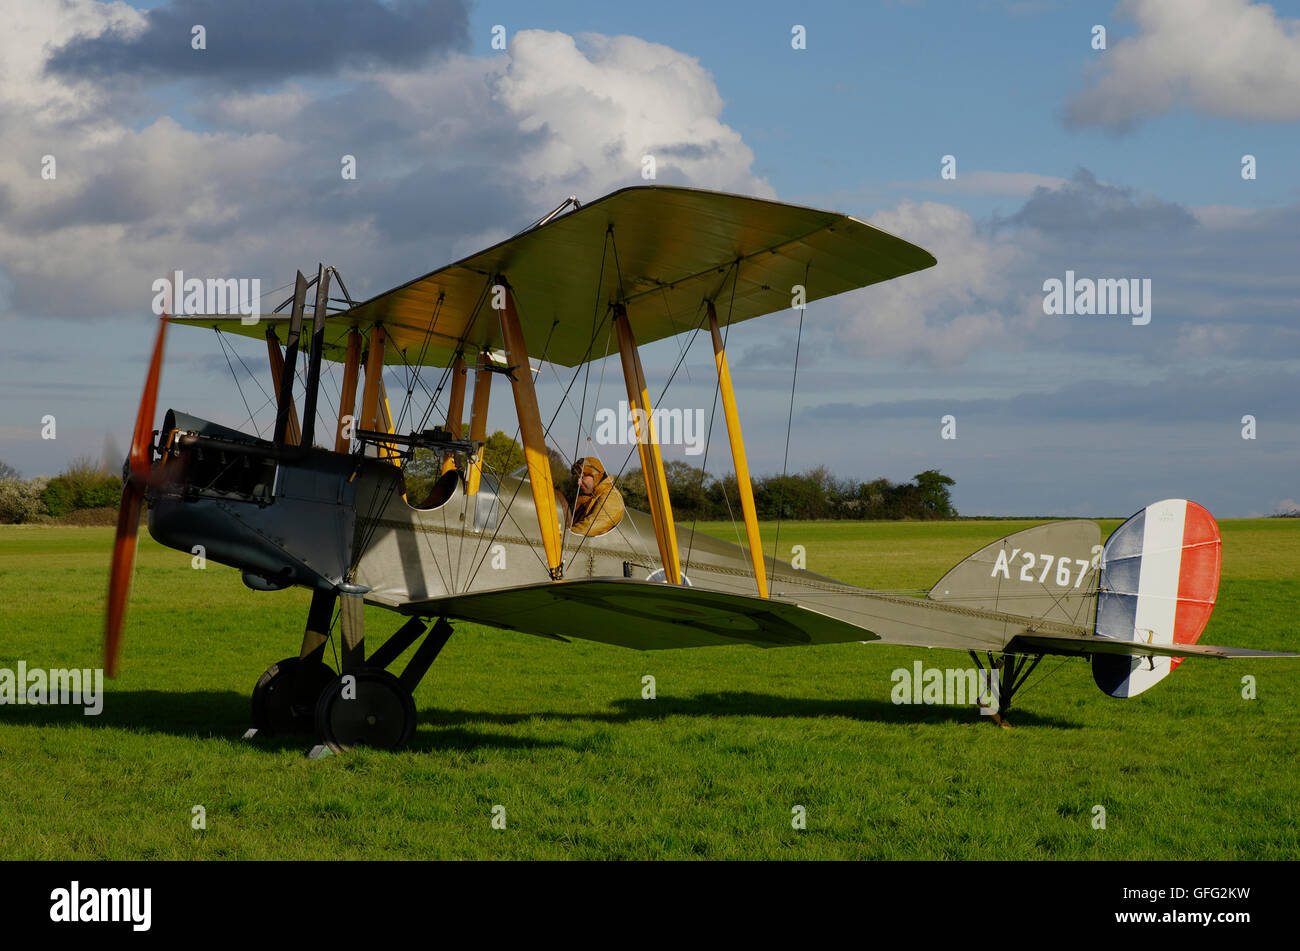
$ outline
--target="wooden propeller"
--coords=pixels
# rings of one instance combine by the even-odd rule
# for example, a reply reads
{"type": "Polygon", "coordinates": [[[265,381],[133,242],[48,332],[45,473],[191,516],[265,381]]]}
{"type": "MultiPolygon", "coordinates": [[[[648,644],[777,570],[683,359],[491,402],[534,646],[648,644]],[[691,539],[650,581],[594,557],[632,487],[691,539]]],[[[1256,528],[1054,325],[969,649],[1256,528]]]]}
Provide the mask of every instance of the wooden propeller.
{"type": "Polygon", "coordinates": [[[152,423],[154,418],[168,317],[164,312],[161,319],[137,416],[126,468],[111,562],[105,635],[105,673],[111,677],[115,675],[126,605],[128,600],[137,545],[138,528],[151,466],[152,423]]]}

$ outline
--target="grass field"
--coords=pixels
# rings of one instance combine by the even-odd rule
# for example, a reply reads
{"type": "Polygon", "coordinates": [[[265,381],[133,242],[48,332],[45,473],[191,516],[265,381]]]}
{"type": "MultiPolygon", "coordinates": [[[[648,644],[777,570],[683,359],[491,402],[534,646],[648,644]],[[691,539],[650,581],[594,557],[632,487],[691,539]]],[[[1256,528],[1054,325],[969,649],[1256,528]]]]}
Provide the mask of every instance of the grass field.
{"type": "MultiPolygon", "coordinates": [[[[1111,700],[1096,689],[1085,661],[1046,659],[1017,701],[1013,730],[998,730],[970,708],[892,705],[890,672],[920,659],[930,666],[966,667],[965,654],[852,644],[810,649],[723,648],[648,654],[578,641],[568,645],[461,623],[415,696],[421,721],[411,749],[307,759],[307,740],[244,741],[251,687],[267,664],[296,652],[308,604],[306,592],[250,593],[229,567],[190,568],[190,556],[160,547],[145,535],[140,546],[120,677],[108,685],[102,716],[86,718],[79,707],[0,706],[0,856],[10,859],[552,858],[1277,859],[1300,857],[1300,661],[1189,661],[1151,691],[1130,701],[1111,700]],[[642,700],[642,676],[656,678],[657,700],[642,700]],[[1244,675],[1256,677],[1257,699],[1242,699],[1244,675]],[[791,828],[795,805],[806,808],[806,831],[791,828]],[[206,830],[191,828],[195,805],[206,809],[206,830]],[[505,829],[492,828],[493,806],[504,806],[505,829]],[[1092,828],[1097,805],[1105,807],[1106,828],[1092,828]]],[[[1,667],[98,667],[111,529],[0,526],[1,667]]],[[[1001,536],[1033,525],[1020,520],[941,523],[784,523],[781,556],[802,543],[810,570],[881,589],[925,589],[962,557],[1001,536]]],[[[1220,603],[1201,642],[1271,649],[1300,649],[1300,520],[1226,521],[1220,603]]],[[[367,626],[378,637],[396,628],[397,616],[368,608],[367,626]]],[[[733,540],[730,523],[708,529],[733,540]]]]}

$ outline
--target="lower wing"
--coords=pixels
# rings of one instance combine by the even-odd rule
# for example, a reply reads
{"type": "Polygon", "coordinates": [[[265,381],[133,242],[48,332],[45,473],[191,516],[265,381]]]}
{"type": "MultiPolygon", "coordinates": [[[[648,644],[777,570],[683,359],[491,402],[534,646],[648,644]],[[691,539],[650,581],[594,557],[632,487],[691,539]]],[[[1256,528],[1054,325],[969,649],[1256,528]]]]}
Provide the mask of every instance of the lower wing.
{"type": "Polygon", "coordinates": [[[413,616],[456,618],[536,635],[562,639],[577,638],[644,650],[740,644],[768,647],[879,640],[874,632],[793,602],[628,579],[611,578],[552,582],[405,602],[398,611],[413,616]]]}

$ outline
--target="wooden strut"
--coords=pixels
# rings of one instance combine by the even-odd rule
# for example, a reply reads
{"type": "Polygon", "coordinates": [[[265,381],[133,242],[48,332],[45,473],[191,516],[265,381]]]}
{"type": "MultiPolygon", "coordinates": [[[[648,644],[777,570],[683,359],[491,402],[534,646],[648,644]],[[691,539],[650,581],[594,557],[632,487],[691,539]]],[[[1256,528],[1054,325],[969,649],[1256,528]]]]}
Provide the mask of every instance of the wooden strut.
{"type": "MultiPolygon", "coordinates": [[[[392,432],[390,411],[382,378],[384,353],[386,342],[386,333],[382,325],[375,324],[371,329],[369,349],[365,366],[365,379],[363,389],[361,417],[358,428],[374,431],[392,432]]],[[[398,455],[395,449],[380,446],[377,458],[397,464],[398,455]]]]}
{"type": "Polygon", "coordinates": [[[561,580],[563,565],[557,507],[544,431],[540,417],[528,354],[511,291],[503,275],[497,279],[503,293],[504,307],[499,311],[507,365],[513,368],[512,387],[532,492],[550,576],[553,580],[561,580]]]}
{"type": "Polygon", "coordinates": [[[653,422],[653,411],[636,343],[624,306],[617,303],[614,307],[615,323],[631,413],[633,417],[638,445],[656,537],[667,582],[674,584],[682,583],[677,543],[663,462],[653,422]]]}
{"type": "Polygon", "coordinates": [[[320,380],[328,302],[329,271],[320,264],[316,281],[316,295],[309,349],[308,368],[306,380],[302,426],[302,444],[310,448],[314,447],[320,380]]]}
{"type": "Polygon", "coordinates": [[[365,662],[364,618],[364,600],[361,594],[340,594],[339,599],[342,648],[340,660],[341,672],[346,673],[364,666],[365,662]]]}
{"type": "Polygon", "coordinates": [[[768,598],[769,594],[751,480],[748,468],[741,427],[725,350],[713,302],[706,303],[720,389],[747,536],[750,557],[754,570],[758,593],[761,598],[768,598]]]}
{"type": "MultiPolygon", "coordinates": [[[[453,439],[460,439],[463,415],[467,373],[463,356],[457,353],[452,369],[446,429],[453,439]]],[[[456,469],[455,453],[447,452],[442,462],[441,475],[456,469]]]]}
{"type": "MultiPolygon", "coordinates": [[[[489,353],[483,352],[479,358],[479,365],[475,371],[475,375],[471,409],[470,432],[470,439],[485,445],[487,416],[493,374],[489,368],[489,353]]],[[[468,466],[466,494],[472,496],[477,494],[481,479],[484,449],[482,446],[468,466]]]]}
{"type": "Polygon", "coordinates": [[[378,404],[382,379],[383,360],[386,335],[382,325],[376,324],[370,331],[369,348],[365,368],[365,378],[363,390],[361,418],[358,428],[376,431],[378,424],[378,404]]]}
{"type": "Polygon", "coordinates": [[[313,589],[310,607],[299,656],[300,660],[321,659],[329,636],[334,607],[337,600],[337,592],[332,590],[313,589]]]}
{"type": "MultiPolygon", "coordinates": [[[[296,372],[306,294],[306,279],[300,270],[296,275],[295,290],[288,335],[285,346],[285,353],[280,364],[280,378],[277,382],[277,413],[272,440],[278,445],[301,444],[301,428],[297,425],[292,396],[294,380],[296,372]],[[297,434],[293,440],[288,439],[291,410],[295,420],[294,428],[297,434]]],[[[273,373],[276,360],[273,356],[273,373]]]]}
{"type": "MultiPolygon", "coordinates": [[[[266,335],[272,380],[276,394],[281,392],[285,361],[274,326],[268,326],[266,335]]],[[[301,440],[301,432],[296,408],[290,391],[288,399],[288,413],[286,423],[285,443],[289,445],[299,445],[301,440]]]]}
{"type": "MultiPolygon", "coordinates": [[[[379,380],[378,421],[378,428],[385,433],[391,434],[395,432],[389,399],[381,373],[379,380]]],[[[379,457],[389,462],[395,466],[400,466],[401,460],[400,452],[392,444],[380,446],[379,457]]]]}
{"type": "MultiPolygon", "coordinates": [[[[351,446],[351,439],[348,429],[348,417],[354,415],[362,342],[361,334],[355,328],[349,331],[345,359],[339,412],[338,429],[336,436],[335,451],[341,453],[349,453],[351,446]]],[[[351,430],[359,428],[353,418],[351,430]]]]}

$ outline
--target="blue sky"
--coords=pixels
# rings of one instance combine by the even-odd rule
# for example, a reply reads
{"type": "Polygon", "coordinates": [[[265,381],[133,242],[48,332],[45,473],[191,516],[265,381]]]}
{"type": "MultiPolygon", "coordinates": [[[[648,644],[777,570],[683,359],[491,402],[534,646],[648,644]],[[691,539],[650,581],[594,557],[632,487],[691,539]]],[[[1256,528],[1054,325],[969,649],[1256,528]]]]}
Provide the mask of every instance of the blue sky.
{"type": "MultiPolygon", "coordinates": [[[[475,53],[490,56],[491,26],[636,35],[697,57],[713,75],[726,106],[722,116],[757,149],[755,168],[788,200],[861,191],[865,197],[840,208],[857,215],[898,197],[951,196],[938,180],[939,156],[959,153],[964,168],[1068,176],[1082,164],[1100,177],[1189,203],[1266,207],[1300,199],[1300,180],[1283,172],[1300,160],[1300,138],[1293,123],[1249,123],[1182,110],[1120,136],[1093,130],[1067,131],[1060,120],[1064,105],[1104,54],[1090,48],[1092,25],[1108,25],[1108,46],[1135,33],[1133,22],[1111,15],[1112,4],[959,2],[804,4],[762,2],[744,5],[564,3],[497,3],[477,4],[471,17],[475,53]],[[1246,185],[1237,172],[1243,147],[1269,155],[1274,174],[1246,185]],[[808,49],[796,52],[790,45],[792,23],[807,27],[808,49]],[[830,173],[835,188],[820,187],[830,173]],[[931,192],[913,183],[929,179],[931,192]]],[[[968,196],[954,200],[972,212],[1012,211],[1019,204],[1005,198],[968,196]]],[[[1300,16],[1300,4],[1273,4],[1280,15],[1300,16]]]]}
{"type": "MultiPolygon", "coordinates": [[[[805,317],[789,468],[824,464],[842,477],[904,479],[934,466],[956,478],[956,507],[965,514],[1127,514],[1164,496],[1192,497],[1220,516],[1266,514],[1295,505],[1300,455],[1300,268],[1300,4],[1218,0],[1128,0],[1122,3],[611,4],[294,2],[187,0],[127,6],[80,0],[61,8],[20,0],[0,55],[8,71],[0,82],[0,321],[9,333],[0,388],[10,412],[0,426],[0,457],[29,475],[56,472],[73,456],[126,445],[149,345],[148,284],[169,268],[261,278],[269,289],[324,260],[338,265],[356,297],[377,292],[513,233],[573,191],[586,201],[641,179],[636,158],[649,140],[707,145],[712,161],[668,163],[664,180],[824,207],[861,217],[933,251],[940,264],[929,272],[811,305],[805,317]],[[1043,282],[1066,274],[1152,280],[1152,322],[1044,315],[1043,282]],[[172,26],[205,22],[209,49],[193,56],[172,26]],[[338,155],[358,154],[358,181],[339,181],[338,155]],[[957,440],[940,440],[940,416],[957,417],[957,440]],[[43,415],[57,415],[58,438],[40,439],[43,415]],[[41,180],[43,155],[58,158],[58,179],[41,180]],[[494,25],[507,27],[509,49],[490,48],[494,25]],[[940,178],[942,156],[955,156],[957,179],[940,178]],[[793,25],[806,27],[807,49],[791,49],[793,25]],[[1107,27],[1107,49],[1091,48],[1095,24],[1107,27]],[[1257,418],[1256,439],[1241,438],[1243,415],[1257,418]],[[1256,157],[1257,178],[1242,179],[1245,154],[1256,157]]],[[[762,474],[782,469],[797,315],[789,311],[737,326],[730,341],[752,468],[762,474]]],[[[248,422],[220,348],[208,334],[172,332],[161,402],[237,425],[248,422]]],[[[711,359],[704,340],[694,345],[665,405],[709,408],[712,402],[711,359]]],[[[652,386],[665,382],[683,341],[644,348],[652,386]]],[[[250,342],[239,350],[257,374],[265,371],[265,349],[250,342]]],[[[508,400],[497,399],[492,425],[514,431],[508,400]]],[[[612,404],[623,388],[614,361],[601,399],[612,404]]],[[[725,440],[714,439],[708,468],[727,471],[725,440]]],[[[542,408],[554,409],[561,389],[543,375],[542,408]]],[[[570,452],[576,428],[555,437],[570,452]]]]}

